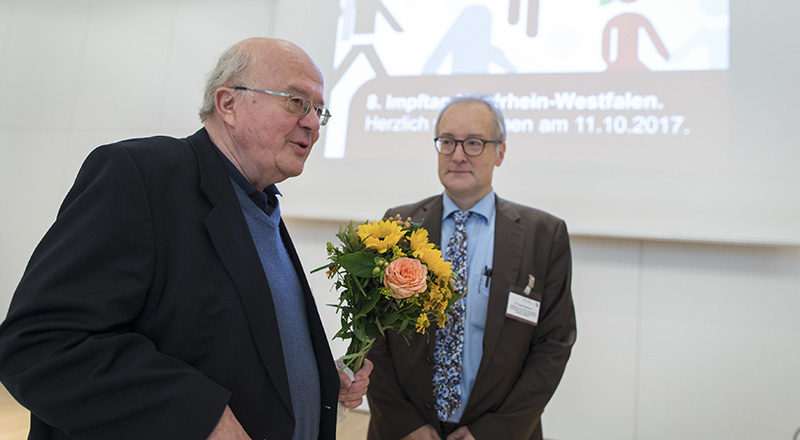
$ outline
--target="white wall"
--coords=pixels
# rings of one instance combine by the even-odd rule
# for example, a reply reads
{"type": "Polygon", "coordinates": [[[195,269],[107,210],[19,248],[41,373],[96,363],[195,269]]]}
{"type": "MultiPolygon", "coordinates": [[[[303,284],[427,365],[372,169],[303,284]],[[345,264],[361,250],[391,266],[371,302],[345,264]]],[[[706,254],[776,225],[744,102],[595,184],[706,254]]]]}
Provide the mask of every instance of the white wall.
{"type": "MultiPolygon", "coordinates": [[[[545,436],[555,439],[657,440],[662,439],[790,439],[800,424],[800,250],[796,247],[765,247],[577,236],[573,238],[574,268],[573,287],[578,316],[579,338],[562,384],[544,415],[545,436]]],[[[95,146],[128,137],[164,133],[183,137],[200,127],[196,117],[204,76],[222,50],[238,40],[255,35],[284,37],[302,44],[328,75],[331,55],[327,40],[334,32],[338,3],[333,0],[230,1],[0,0],[0,207],[0,315],[4,315],[13,290],[36,243],[46,231],[83,158],[95,146]]],[[[325,242],[332,241],[340,224],[326,220],[291,218],[287,211],[287,221],[307,270],[325,264],[325,242]]],[[[339,321],[330,306],[336,299],[322,273],[309,276],[329,333],[333,334],[339,321]]],[[[343,353],[345,342],[332,341],[335,353],[343,353]]],[[[376,200],[375,216],[387,208],[376,200]]]]}

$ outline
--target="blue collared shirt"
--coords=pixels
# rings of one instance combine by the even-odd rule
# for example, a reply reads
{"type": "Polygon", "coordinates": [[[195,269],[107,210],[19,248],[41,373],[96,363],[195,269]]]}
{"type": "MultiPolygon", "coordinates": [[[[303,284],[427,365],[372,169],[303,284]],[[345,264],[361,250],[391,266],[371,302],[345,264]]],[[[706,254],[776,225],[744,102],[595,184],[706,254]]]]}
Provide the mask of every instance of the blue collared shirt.
{"type": "MultiPolygon", "coordinates": [[[[466,222],[467,236],[467,285],[465,327],[465,339],[463,347],[461,388],[462,404],[447,421],[457,424],[462,416],[473,387],[482,356],[482,347],[485,327],[491,277],[486,275],[486,269],[492,268],[494,246],[496,209],[495,194],[493,190],[469,210],[474,215],[466,222]]],[[[443,201],[441,249],[446,256],[448,242],[455,229],[453,214],[460,208],[444,193],[443,201]]]]}

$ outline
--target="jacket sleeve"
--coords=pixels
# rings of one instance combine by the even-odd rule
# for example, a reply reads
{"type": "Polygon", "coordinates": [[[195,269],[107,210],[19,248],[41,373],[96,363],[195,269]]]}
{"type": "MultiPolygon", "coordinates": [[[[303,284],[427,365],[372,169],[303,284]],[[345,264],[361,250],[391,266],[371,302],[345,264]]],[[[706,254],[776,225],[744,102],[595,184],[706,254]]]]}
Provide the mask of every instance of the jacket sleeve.
{"type": "Polygon", "coordinates": [[[515,439],[521,440],[533,438],[535,432],[540,429],[539,420],[544,408],[554,393],[562,377],[576,337],[576,324],[571,291],[571,254],[566,225],[559,220],[549,240],[552,244],[547,260],[546,273],[539,320],[518,378],[502,402],[494,410],[487,412],[468,425],[471,432],[476,439],[494,438],[515,439]]]}
{"type": "Polygon", "coordinates": [[[149,198],[157,195],[147,193],[139,169],[128,151],[118,146],[99,147],[87,158],[54,223],[35,251],[15,293],[6,319],[0,327],[0,378],[15,398],[30,410],[35,417],[77,439],[204,439],[211,433],[231,394],[184,362],[159,352],[153,341],[134,330],[147,296],[152,288],[155,261],[154,246],[155,234],[149,198]]]}

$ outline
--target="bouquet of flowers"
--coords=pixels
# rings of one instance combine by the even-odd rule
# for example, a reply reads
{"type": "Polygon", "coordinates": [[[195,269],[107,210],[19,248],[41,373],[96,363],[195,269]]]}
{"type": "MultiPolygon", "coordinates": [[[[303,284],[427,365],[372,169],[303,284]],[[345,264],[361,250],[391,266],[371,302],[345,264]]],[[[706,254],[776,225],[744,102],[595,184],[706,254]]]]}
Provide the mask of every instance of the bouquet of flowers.
{"type": "Polygon", "coordinates": [[[424,334],[432,318],[443,328],[446,317],[446,311],[460,296],[455,293],[450,263],[444,261],[441,251],[428,238],[428,232],[410,219],[403,221],[399,216],[356,226],[353,221],[336,235],[342,243],[339,247],[327,242],[327,252],[330,263],[315,270],[327,269],[327,277],[336,279],[334,286],[340,293],[337,309],[341,312],[341,328],[334,337],[350,341],[347,352],[342,358],[343,364],[354,372],[359,370],[376,337],[392,329],[408,338],[413,332],[424,334]]]}

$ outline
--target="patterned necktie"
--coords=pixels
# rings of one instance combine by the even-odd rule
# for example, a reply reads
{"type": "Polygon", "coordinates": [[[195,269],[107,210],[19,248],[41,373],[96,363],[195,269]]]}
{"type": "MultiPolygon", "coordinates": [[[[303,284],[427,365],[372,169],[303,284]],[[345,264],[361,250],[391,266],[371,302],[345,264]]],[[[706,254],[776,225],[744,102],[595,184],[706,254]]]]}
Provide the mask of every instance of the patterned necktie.
{"type": "MultiPolygon", "coordinates": [[[[466,298],[462,297],[455,303],[447,314],[448,318],[444,327],[437,330],[435,340],[433,370],[433,388],[439,420],[444,421],[461,405],[461,391],[460,387],[462,368],[462,355],[464,336],[464,320],[466,298]]],[[[446,254],[446,259],[452,263],[452,270],[456,276],[454,282],[455,288],[460,292],[466,294],[467,280],[467,245],[466,222],[468,218],[472,216],[472,212],[457,211],[454,215],[455,225],[455,230],[448,243],[446,254]]]]}

